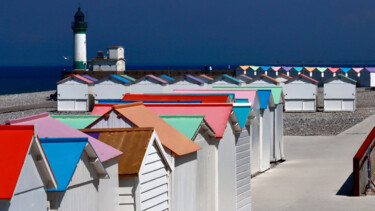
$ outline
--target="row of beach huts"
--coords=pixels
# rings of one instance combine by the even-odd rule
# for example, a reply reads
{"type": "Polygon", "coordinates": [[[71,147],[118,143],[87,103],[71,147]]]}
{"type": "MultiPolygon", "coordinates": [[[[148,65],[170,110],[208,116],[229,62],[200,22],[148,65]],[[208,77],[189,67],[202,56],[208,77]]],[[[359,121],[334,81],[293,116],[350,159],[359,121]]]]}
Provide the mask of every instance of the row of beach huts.
{"type": "MultiPolygon", "coordinates": [[[[134,79],[127,75],[110,75],[99,80],[87,75],[72,75],[62,80],[57,83],[58,103],[58,111],[91,111],[95,103],[115,102],[120,100],[124,97],[126,93],[138,94],[143,93],[170,93],[177,89],[211,89],[209,88],[221,89],[231,87],[241,89],[246,89],[250,86],[273,87],[282,87],[282,98],[285,99],[285,105],[283,109],[287,112],[315,112],[317,108],[318,81],[303,74],[292,77],[282,74],[273,78],[267,75],[262,74],[252,78],[244,74],[234,77],[224,74],[216,78],[212,78],[204,74],[197,76],[187,74],[178,78],[173,78],[166,75],[154,76],[156,75],[146,75],[138,79],[134,79]]],[[[354,111],[356,108],[356,81],[341,74],[324,81],[324,111],[354,111]]]]}
{"type": "Polygon", "coordinates": [[[318,85],[321,86],[323,85],[325,81],[339,74],[343,75],[356,81],[358,87],[375,87],[375,67],[322,67],[288,66],[265,66],[243,65],[239,65],[234,71],[234,75],[238,76],[239,75],[243,74],[253,78],[258,75],[263,74],[267,75],[271,77],[275,77],[281,74],[284,74],[291,77],[294,77],[300,74],[304,74],[318,81],[318,85]]]}

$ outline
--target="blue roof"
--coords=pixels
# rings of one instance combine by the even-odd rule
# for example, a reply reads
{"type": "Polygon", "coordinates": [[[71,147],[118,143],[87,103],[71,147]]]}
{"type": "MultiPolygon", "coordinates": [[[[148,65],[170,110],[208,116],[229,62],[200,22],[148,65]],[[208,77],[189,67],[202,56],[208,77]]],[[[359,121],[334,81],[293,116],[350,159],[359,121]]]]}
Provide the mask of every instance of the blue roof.
{"type": "Polygon", "coordinates": [[[58,185],[56,189],[50,189],[46,191],[65,191],[73,175],[79,160],[85,147],[88,142],[88,137],[81,137],[79,138],[39,138],[50,165],[53,172],[57,181],[58,185]]]}
{"type": "Polygon", "coordinates": [[[233,108],[234,111],[239,123],[239,124],[242,129],[245,125],[251,110],[251,106],[242,106],[234,105],[233,108]]]}
{"type": "Polygon", "coordinates": [[[202,103],[202,101],[171,101],[140,101],[142,100],[134,101],[130,101],[114,100],[98,100],[98,103],[101,104],[125,104],[137,102],[150,103],[202,103]]]}
{"type": "Polygon", "coordinates": [[[114,78],[125,83],[131,83],[131,81],[127,80],[124,78],[117,75],[111,74],[110,77],[114,78]]]}
{"type": "MultiPolygon", "coordinates": [[[[229,95],[230,98],[233,102],[234,97],[235,99],[235,94],[233,93],[143,93],[146,94],[155,94],[159,95],[163,94],[170,95],[229,95]]],[[[229,89],[228,91],[230,91],[229,89]]]]}
{"type": "Polygon", "coordinates": [[[238,83],[243,83],[243,82],[226,74],[224,74],[221,76],[229,79],[238,83]]]}
{"type": "Polygon", "coordinates": [[[271,94],[271,90],[257,90],[258,95],[260,104],[260,109],[267,109],[269,102],[271,94]]]}
{"type": "Polygon", "coordinates": [[[159,76],[173,82],[174,80],[175,82],[175,79],[164,74],[163,74],[159,76]]]}

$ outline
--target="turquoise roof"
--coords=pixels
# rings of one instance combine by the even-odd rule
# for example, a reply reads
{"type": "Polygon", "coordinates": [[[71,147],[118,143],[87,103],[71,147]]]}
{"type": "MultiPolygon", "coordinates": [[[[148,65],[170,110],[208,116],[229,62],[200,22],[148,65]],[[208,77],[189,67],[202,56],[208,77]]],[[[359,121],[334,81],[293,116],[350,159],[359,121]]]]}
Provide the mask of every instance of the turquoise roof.
{"type": "Polygon", "coordinates": [[[49,116],[76,129],[83,129],[85,128],[96,120],[100,117],[102,117],[99,115],[51,115],[49,116]]]}
{"type": "Polygon", "coordinates": [[[122,75],[120,76],[130,81],[136,81],[136,79],[127,75],[122,75]]]}
{"type": "Polygon", "coordinates": [[[117,75],[112,74],[112,75],[109,76],[125,83],[130,83],[132,82],[124,78],[117,75]]]}
{"type": "Polygon", "coordinates": [[[336,75],[336,76],[326,80],[326,81],[323,82],[326,83],[331,81],[337,78],[341,77],[348,80],[353,83],[357,83],[357,81],[342,74],[340,74],[336,75]]]}
{"type": "Polygon", "coordinates": [[[241,99],[236,98],[236,103],[249,103],[249,100],[247,99],[243,99],[239,98],[241,99]]]}
{"type": "Polygon", "coordinates": [[[234,111],[239,123],[239,124],[242,129],[245,125],[251,110],[251,106],[242,106],[234,105],[233,108],[234,111]]]}
{"type": "Polygon", "coordinates": [[[237,83],[243,83],[243,82],[237,79],[226,74],[223,74],[222,76],[236,82],[237,83]]]}
{"type": "Polygon", "coordinates": [[[190,139],[193,139],[202,122],[204,118],[204,115],[159,115],[161,118],[176,129],[190,139]]]}
{"type": "Polygon", "coordinates": [[[161,77],[168,80],[173,82],[174,80],[175,82],[175,79],[164,74],[160,75],[160,77],[161,77]]]}
{"type": "Polygon", "coordinates": [[[65,191],[68,186],[71,179],[73,175],[79,160],[85,147],[89,143],[87,137],[82,137],[78,138],[40,138],[41,143],[55,177],[58,185],[56,189],[49,189],[46,191],[65,191]]]}

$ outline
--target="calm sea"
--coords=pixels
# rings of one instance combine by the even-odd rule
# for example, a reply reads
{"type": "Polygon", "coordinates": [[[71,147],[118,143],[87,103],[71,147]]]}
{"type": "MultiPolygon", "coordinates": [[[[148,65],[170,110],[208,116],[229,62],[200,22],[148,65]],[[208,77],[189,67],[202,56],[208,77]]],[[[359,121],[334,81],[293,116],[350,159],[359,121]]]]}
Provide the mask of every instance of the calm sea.
{"type": "MultiPolygon", "coordinates": [[[[65,66],[4,66],[0,67],[0,95],[8,94],[23,93],[43,91],[52,90],[56,90],[56,82],[61,79],[61,70],[71,70],[73,67],[65,66]]],[[[127,70],[164,70],[168,69],[168,66],[127,66],[127,70]]],[[[179,66],[169,66],[170,70],[200,70],[205,67],[202,65],[183,65],[179,66]]],[[[218,65],[214,65],[212,69],[228,69],[228,65],[222,66],[218,65]]],[[[236,67],[235,65],[231,65],[232,68],[236,67]]]]}

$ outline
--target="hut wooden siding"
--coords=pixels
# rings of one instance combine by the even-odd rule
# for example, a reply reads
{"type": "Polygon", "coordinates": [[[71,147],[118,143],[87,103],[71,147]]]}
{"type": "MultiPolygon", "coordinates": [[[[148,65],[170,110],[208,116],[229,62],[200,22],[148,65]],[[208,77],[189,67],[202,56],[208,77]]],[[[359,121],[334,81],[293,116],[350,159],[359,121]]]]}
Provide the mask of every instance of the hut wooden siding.
{"type": "Polygon", "coordinates": [[[93,102],[93,82],[83,77],[74,75],[67,78],[57,82],[57,105],[58,111],[88,111],[93,102]]]}
{"type": "Polygon", "coordinates": [[[146,93],[165,93],[169,92],[169,87],[168,82],[155,76],[151,75],[146,75],[146,76],[139,79],[134,82],[133,83],[131,86],[131,93],[137,94],[146,93]]]}
{"type": "Polygon", "coordinates": [[[94,93],[95,101],[98,102],[98,100],[118,100],[122,99],[125,94],[130,92],[131,81],[128,80],[116,75],[115,76],[111,75],[110,75],[96,82],[94,88],[94,93]]]}
{"type": "Polygon", "coordinates": [[[286,112],[316,112],[317,85],[317,81],[314,80],[306,76],[302,75],[299,75],[285,83],[284,87],[285,109],[286,112]]]}
{"type": "Polygon", "coordinates": [[[34,134],[34,126],[0,126],[0,153],[6,158],[4,163],[0,161],[0,166],[7,173],[3,173],[0,177],[1,180],[0,185],[0,210],[29,210],[33,211],[46,210],[48,209],[47,197],[46,189],[57,187],[57,183],[50,167],[47,159],[38,140],[34,134]],[[10,157],[7,153],[11,153],[10,157]]]}
{"type": "Polygon", "coordinates": [[[353,80],[342,75],[338,75],[328,80],[324,84],[324,111],[355,111],[356,107],[356,82],[353,80]]]}

